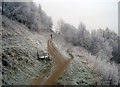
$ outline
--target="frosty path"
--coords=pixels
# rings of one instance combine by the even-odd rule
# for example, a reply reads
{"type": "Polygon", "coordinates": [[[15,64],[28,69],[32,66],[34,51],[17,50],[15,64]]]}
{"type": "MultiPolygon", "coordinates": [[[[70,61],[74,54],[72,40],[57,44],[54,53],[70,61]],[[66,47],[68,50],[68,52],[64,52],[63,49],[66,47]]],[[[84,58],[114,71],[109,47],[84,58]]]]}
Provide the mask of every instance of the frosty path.
{"type": "Polygon", "coordinates": [[[69,63],[73,58],[72,54],[68,53],[70,52],[68,50],[67,52],[71,58],[66,60],[65,59],[58,51],[56,47],[53,45],[52,40],[53,39],[49,39],[47,43],[47,48],[49,53],[55,60],[55,64],[51,69],[50,75],[49,75],[47,79],[45,76],[40,76],[42,77],[38,78],[34,81],[33,81],[32,85],[52,85],[56,84],[57,80],[57,78],[61,75],[68,65],[69,63]]]}

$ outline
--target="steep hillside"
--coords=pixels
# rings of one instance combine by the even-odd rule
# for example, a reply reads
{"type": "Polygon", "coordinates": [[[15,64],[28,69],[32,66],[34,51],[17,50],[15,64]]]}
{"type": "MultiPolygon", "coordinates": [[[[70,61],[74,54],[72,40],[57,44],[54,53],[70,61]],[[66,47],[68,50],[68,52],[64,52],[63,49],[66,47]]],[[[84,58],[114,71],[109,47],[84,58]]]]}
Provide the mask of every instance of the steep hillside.
{"type": "Polygon", "coordinates": [[[118,41],[119,37],[115,32],[108,28],[104,29],[99,29],[93,30],[90,32],[83,23],[80,23],[77,28],[74,26],[65,22],[63,20],[58,22],[58,29],[57,33],[62,37],[64,38],[67,43],[71,43],[72,45],[81,49],[81,50],[78,54],[85,50],[84,55],[86,57],[82,57],[87,60],[88,60],[88,62],[93,64],[95,67],[95,69],[94,69],[102,78],[103,85],[104,84],[118,84],[118,68],[119,60],[120,60],[118,47],[119,47],[118,41]]]}
{"type": "MultiPolygon", "coordinates": [[[[41,31],[37,33],[36,32],[32,32],[25,26],[15,21],[13,21],[9,19],[4,16],[1,17],[3,17],[2,24],[3,28],[2,43],[3,51],[2,56],[3,72],[2,70],[3,77],[2,82],[3,80],[3,85],[7,84],[12,85],[10,84],[18,85],[22,85],[20,84],[26,85],[24,84],[28,85],[36,78],[40,77],[46,73],[50,73],[51,67],[53,67],[53,58],[50,59],[50,61],[44,60],[38,60],[37,53],[37,52],[43,54],[43,53],[47,53],[47,40],[51,37],[49,36],[51,32],[45,31],[41,31]]],[[[53,42],[56,47],[61,54],[66,58],[70,57],[69,56],[67,53],[67,50],[70,49],[75,58],[72,60],[68,66],[68,67],[58,79],[58,84],[70,85],[74,85],[95,84],[100,84],[97,74],[96,75],[93,71],[93,68],[89,66],[88,62],[85,61],[79,53],[79,51],[75,52],[76,50],[74,47],[69,44],[69,45],[65,47],[64,40],[62,44],[58,41],[62,41],[58,35],[53,34],[56,38],[53,39],[53,42]]]]}
{"type": "Polygon", "coordinates": [[[77,46],[73,46],[72,44],[68,43],[61,39],[61,36],[57,37],[56,39],[55,37],[53,41],[57,48],[60,52],[61,53],[63,54],[66,59],[69,58],[67,54],[67,50],[68,48],[70,52],[71,52],[74,57],[74,59],[72,59],[69,65],[65,71],[59,79],[60,83],[65,84],[83,85],[90,84],[95,84],[93,85],[98,84],[96,85],[100,84],[103,85],[118,84],[118,65],[116,63],[112,63],[105,60],[102,60],[91,54],[91,52],[87,51],[85,48],[77,46]],[[65,79],[67,80],[64,80],[65,79]]]}
{"type": "Polygon", "coordinates": [[[3,72],[0,76],[0,84],[7,85],[31,85],[32,81],[36,83],[33,85],[40,85],[39,81],[45,81],[46,79],[46,84],[50,84],[69,85],[103,85],[118,84],[118,64],[116,64],[118,61],[118,54],[117,36],[114,32],[109,31],[109,29],[103,30],[95,30],[90,33],[87,31],[86,27],[82,24],[79,25],[78,29],[71,25],[64,22],[60,23],[60,31],[56,35],[52,30],[52,21],[50,17],[42,10],[41,6],[37,7],[33,2],[3,2],[3,9],[2,16],[0,15],[1,26],[0,29],[2,32],[2,36],[0,42],[1,47],[3,52],[0,52],[2,56],[0,64],[0,72],[3,72]],[[50,34],[54,35],[52,39],[50,39],[50,34]],[[58,60],[54,58],[59,58],[58,60]]]}
{"type": "Polygon", "coordinates": [[[8,85],[12,84],[16,85],[25,84],[30,84],[30,83],[34,78],[38,77],[47,72],[48,72],[51,66],[51,61],[43,60],[36,60],[38,59],[37,54],[37,52],[41,54],[42,57],[43,53],[47,53],[46,45],[47,41],[49,38],[49,33],[45,31],[41,31],[41,33],[39,33],[31,32],[27,27],[22,24],[19,23],[15,21],[10,20],[4,16],[2,16],[2,28],[3,26],[2,35],[2,47],[3,51],[2,56],[2,64],[3,64],[2,68],[3,80],[3,84],[7,84],[8,85]]]}
{"type": "Polygon", "coordinates": [[[65,42],[64,39],[61,38],[63,37],[57,36],[53,39],[53,43],[61,54],[65,57],[63,58],[67,58],[64,60],[68,60],[70,57],[67,52],[69,51],[72,55],[74,57],[70,62],[68,65],[68,66],[63,73],[58,79],[58,84],[69,85],[100,85],[101,83],[101,78],[98,74],[94,72],[94,66],[93,64],[88,62],[86,59],[86,57],[88,57],[91,55],[89,54],[86,55],[87,51],[84,48],[76,47],[71,44],[65,42]]]}

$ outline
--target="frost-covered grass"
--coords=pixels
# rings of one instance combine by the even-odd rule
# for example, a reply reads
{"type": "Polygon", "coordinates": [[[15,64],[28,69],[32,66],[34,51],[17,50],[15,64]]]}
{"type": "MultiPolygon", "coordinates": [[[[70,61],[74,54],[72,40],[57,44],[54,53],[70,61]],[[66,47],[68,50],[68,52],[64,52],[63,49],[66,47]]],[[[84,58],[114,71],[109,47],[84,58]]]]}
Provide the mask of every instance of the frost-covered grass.
{"type": "Polygon", "coordinates": [[[45,38],[42,36],[47,33],[43,33],[43,35],[36,33],[36,34],[32,32],[25,26],[17,22],[9,20],[9,19],[3,16],[3,29],[2,36],[3,34],[2,41],[2,48],[3,50],[2,55],[2,62],[4,62],[2,69],[2,73],[3,73],[2,77],[3,85],[28,85],[36,78],[41,76],[50,70],[52,66],[51,63],[53,61],[48,62],[43,60],[44,61],[41,61],[37,60],[37,51],[41,51],[46,52],[48,51],[44,48],[46,48],[45,43],[47,43],[48,37],[45,38]],[[44,40],[44,42],[39,42],[40,40],[44,40]],[[36,39],[37,37],[37,41],[36,39]]]}
{"type": "MultiPolygon", "coordinates": [[[[3,66],[3,79],[5,84],[29,84],[34,78],[38,77],[47,72],[49,72],[49,69],[53,66],[49,65],[50,63],[41,62],[37,60],[36,59],[36,52],[40,50],[42,50],[45,52],[47,52],[47,41],[50,37],[50,33],[42,32],[37,33],[33,32],[30,32],[28,28],[23,25],[16,22],[11,21],[4,17],[3,22],[3,26],[4,30],[3,31],[3,43],[2,41],[3,49],[3,50],[6,55],[10,54],[9,55],[6,60],[10,64],[8,68],[8,66],[3,66]],[[24,60],[19,60],[19,59],[23,59],[24,60]]],[[[117,64],[113,63],[115,62],[111,63],[109,61],[105,60],[102,58],[96,58],[98,57],[92,55],[89,53],[83,48],[72,46],[73,45],[67,43],[60,37],[56,35],[55,34],[55,38],[53,38],[53,42],[55,46],[56,46],[58,50],[66,59],[71,57],[67,54],[67,50],[70,49],[71,52],[74,57],[74,60],[73,58],[65,71],[66,72],[63,72],[62,76],[58,78],[58,82],[62,83],[60,84],[71,85],[81,85],[96,84],[100,84],[99,80],[102,79],[96,74],[98,74],[104,79],[100,80],[104,82],[103,84],[107,84],[107,80],[110,84],[110,80],[113,84],[117,84],[118,82],[118,71],[117,64]]]]}
{"type": "Polygon", "coordinates": [[[100,84],[99,79],[99,77],[95,74],[91,68],[89,68],[87,64],[83,63],[80,59],[80,57],[74,56],[75,58],[72,60],[71,61],[67,68],[64,72],[61,77],[61,79],[58,79],[58,82],[65,85],[93,85],[100,84]]]}
{"type": "Polygon", "coordinates": [[[85,57],[82,57],[88,61],[88,62],[92,63],[94,67],[94,71],[99,74],[102,78],[103,85],[104,84],[118,84],[118,66],[115,62],[111,62],[106,60],[102,58],[97,58],[97,57],[92,55],[86,50],[82,48],[78,47],[79,48],[75,49],[77,53],[78,50],[79,54],[80,55],[85,57]]]}
{"type": "Polygon", "coordinates": [[[70,52],[74,57],[70,62],[68,66],[61,76],[58,79],[58,83],[66,85],[93,85],[100,84],[99,79],[99,78],[96,73],[93,72],[93,68],[91,67],[89,67],[89,65],[86,60],[82,58],[85,56],[80,57],[79,52],[81,52],[74,49],[75,47],[70,44],[66,43],[62,37],[58,37],[60,36],[56,37],[53,40],[53,45],[54,43],[60,53],[67,59],[70,58],[70,57],[67,52],[68,48],[70,52]]]}
{"type": "Polygon", "coordinates": [[[99,57],[99,58],[96,56],[90,55],[92,54],[85,49],[81,47],[73,46],[70,44],[68,44],[61,39],[57,37],[53,41],[56,45],[56,46],[58,49],[62,54],[63,55],[68,58],[69,58],[66,52],[67,49],[70,49],[71,52],[74,57],[74,58],[70,63],[68,66],[68,67],[63,74],[58,80],[58,82],[62,83],[63,84],[72,84],[76,85],[80,84],[103,84],[101,85],[110,84],[118,84],[118,66],[115,62],[111,62],[99,57]],[[93,81],[95,81],[97,77],[99,79],[97,79],[96,83],[93,81]],[[102,80],[101,81],[101,82],[98,81],[102,80]],[[85,79],[86,78],[88,79],[85,79]],[[84,82],[85,80],[85,83],[84,82]]]}
{"type": "Polygon", "coordinates": [[[90,57],[90,60],[88,59],[89,61],[91,61],[92,63],[94,63],[94,66],[95,66],[95,70],[97,73],[100,73],[100,75],[102,76],[103,79],[103,83],[104,81],[106,82],[107,80],[108,84],[117,84],[118,83],[118,65],[114,63],[107,62],[107,60],[101,60],[100,58],[96,58],[95,60],[93,56],[92,58],[90,57]],[[93,59],[92,58],[93,58],[93,59]],[[92,60],[92,61],[91,60],[92,60]]]}

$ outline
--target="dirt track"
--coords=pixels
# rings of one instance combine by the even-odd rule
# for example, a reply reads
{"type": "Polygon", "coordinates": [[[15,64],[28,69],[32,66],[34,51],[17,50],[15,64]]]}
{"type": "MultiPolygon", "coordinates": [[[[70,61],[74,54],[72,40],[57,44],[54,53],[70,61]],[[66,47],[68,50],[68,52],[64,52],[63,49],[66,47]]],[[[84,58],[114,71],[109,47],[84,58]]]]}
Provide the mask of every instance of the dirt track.
{"type": "Polygon", "coordinates": [[[57,80],[57,78],[61,75],[68,65],[71,60],[72,58],[73,60],[73,56],[69,53],[68,49],[67,51],[71,58],[70,58],[66,60],[65,59],[59,52],[55,46],[53,45],[52,40],[53,39],[49,39],[47,43],[47,48],[49,53],[55,60],[55,65],[52,67],[54,67],[53,70],[51,70],[50,74],[48,78],[49,79],[45,79],[46,74],[36,79],[32,82],[32,85],[52,85],[56,84],[57,80]]]}

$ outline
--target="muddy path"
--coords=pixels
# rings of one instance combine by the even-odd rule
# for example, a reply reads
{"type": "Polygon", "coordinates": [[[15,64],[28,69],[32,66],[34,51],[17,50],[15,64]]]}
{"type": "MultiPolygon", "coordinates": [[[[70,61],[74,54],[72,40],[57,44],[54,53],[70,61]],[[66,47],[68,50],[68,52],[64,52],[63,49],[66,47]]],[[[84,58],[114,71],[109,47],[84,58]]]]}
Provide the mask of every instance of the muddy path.
{"type": "Polygon", "coordinates": [[[51,69],[51,71],[48,77],[46,79],[47,74],[45,74],[42,76],[38,78],[34,79],[34,80],[31,85],[55,85],[57,83],[57,79],[63,72],[67,67],[69,63],[73,58],[72,54],[69,53],[69,49],[68,48],[67,52],[71,58],[68,58],[67,60],[62,56],[54,45],[52,41],[53,37],[52,39],[49,39],[47,43],[47,48],[50,55],[54,58],[55,62],[55,63],[51,69]]]}

